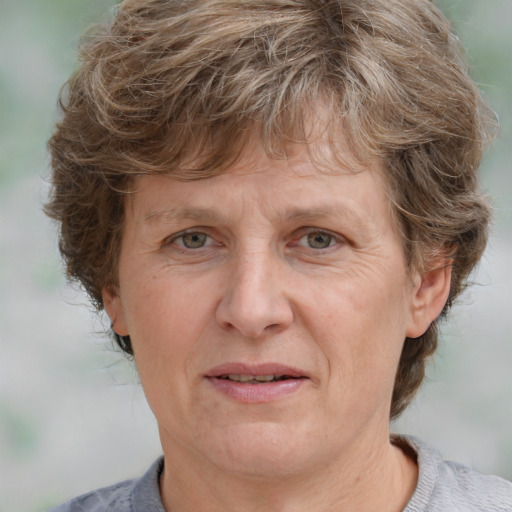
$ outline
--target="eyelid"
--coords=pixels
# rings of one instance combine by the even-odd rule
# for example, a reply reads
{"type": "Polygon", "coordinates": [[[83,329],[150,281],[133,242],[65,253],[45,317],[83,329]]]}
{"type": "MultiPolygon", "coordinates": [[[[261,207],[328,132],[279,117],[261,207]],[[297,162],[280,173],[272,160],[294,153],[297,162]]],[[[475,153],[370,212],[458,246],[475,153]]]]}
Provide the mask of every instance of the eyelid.
{"type": "Polygon", "coordinates": [[[319,233],[328,235],[339,241],[346,241],[345,237],[339,234],[328,229],[311,226],[312,227],[308,226],[300,228],[295,232],[298,234],[294,238],[297,240],[314,233],[319,233]]]}
{"type": "MultiPolygon", "coordinates": [[[[198,233],[206,235],[207,239],[214,240],[213,235],[209,234],[207,228],[203,227],[193,227],[178,232],[166,237],[162,242],[162,246],[169,245],[173,243],[178,239],[188,234],[198,233]]],[[[178,246],[184,249],[188,248],[178,246]]]]}
{"type": "MultiPolygon", "coordinates": [[[[295,232],[292,236],[292,244],[294,245],[299,243],[299,241],[311,234],[316,233],[325,234],[333,238],[337,243],[322,250],[329,249],[339,244],[343,244],[347,243],[347,238],[328,229],[311,226],[306,226],[295,230],[295,232]]],[[[220,246],[224,244],[219,241],[210,233],[211,229],[206,226],[195,226],[180,231],[164,238],[161,245],[163,246],[172,244],[178,239],[188,234],[197,233],[204,234],[210,243],[205,244],[204,248],[212,246],[212,240],[216,246],[220,246]]],[[[190,250],[179,245],[177,246],[185,250],[190,250]]],[[[323,249],[313,249],[319,251],[323,249]]]]}

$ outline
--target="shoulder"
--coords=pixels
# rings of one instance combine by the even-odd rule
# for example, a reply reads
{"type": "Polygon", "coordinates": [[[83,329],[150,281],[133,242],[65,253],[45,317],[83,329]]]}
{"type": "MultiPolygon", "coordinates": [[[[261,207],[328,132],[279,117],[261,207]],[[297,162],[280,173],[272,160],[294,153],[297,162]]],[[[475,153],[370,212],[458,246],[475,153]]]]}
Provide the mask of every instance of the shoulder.
{"type": "Polygon", "coordinates": [[[130,497],[135,480],[129,480],[107,487],[92,491],[77,497],[52,509],[47,512],[101,512],[105,511],[120,512],[132,512],[130,497]]]}
{"type": "Polygon", "coordinates": [[[480,474],[466,466],[452,462],[445,462],[442,468],[440,481],[437,487],[446,487],[445,482],[454,482],[449,494],[468,507],[467,510],[476,510],[480,511],[485,510],[491,512],[512,512],[512,483],[496,476],[480,474]]]}
{"type": "Polygon", "coordinates": [[[164,510],[160,497],[158,480],[163,464],[163,459],[158,459],[150,468],[142,478],[127,480],[113,485],[95,490],[79,496],[48,511],[49,512],[141,512],[147,509],[140,507],[151,504],[150,510],[157,512],[164,510]]]}
{"type": "Polygon", "coordinates": [[[416,438],[407,437],[401,438],[401,442],[406,442],[417,454],[419,470],[419,476],[416,490],[404,512],[482,512],[512,512],[512,483],[495,476],[483,475],[464,465],[455,462],[445,461],[437,451],[429,447],[416,438]]]}

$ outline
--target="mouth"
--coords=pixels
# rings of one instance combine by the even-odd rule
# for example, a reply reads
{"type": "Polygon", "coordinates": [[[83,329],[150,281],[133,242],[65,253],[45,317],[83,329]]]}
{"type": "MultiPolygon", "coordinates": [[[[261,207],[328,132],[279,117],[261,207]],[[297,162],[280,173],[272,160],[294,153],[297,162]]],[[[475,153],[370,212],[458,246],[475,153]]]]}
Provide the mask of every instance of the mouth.
{"type": "Polygon", "coordinates": [[[304,371],[284,365],[272,363],[253,365],[241,363],[227,363],[214,368],[205,376],[215,390],[230,399],[247,404],[266,403],[282,399],[299,391],[310,378],[304,371]]]}
{"type": "Polygon", "coordinates": [[[295,377],[288,375],[276,375],[272,374],[266,375],[255,375],[233,374],[227,374],[221,375],[215,378],[246,384],[258,384],[269,383],[301,378],[306,378],[304,377],[295,377]]]}
{"type": "Polygon", "coordinates": [[[276,382],[293,379],[302,379],[309,378],[309,375],[301,369],[278,363],[270,363],[250,364],[234,362],[222,364],[211,369],[206,375],[206,377],[232,381],[240,383],[260,384],[261,383],[276,382]]]}

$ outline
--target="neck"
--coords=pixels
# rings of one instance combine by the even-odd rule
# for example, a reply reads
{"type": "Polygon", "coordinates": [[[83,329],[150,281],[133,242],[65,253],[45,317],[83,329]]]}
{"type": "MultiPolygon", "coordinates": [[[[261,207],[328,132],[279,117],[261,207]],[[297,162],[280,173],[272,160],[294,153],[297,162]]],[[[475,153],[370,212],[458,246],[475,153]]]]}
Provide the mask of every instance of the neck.
{"type": "Polygon", "coordinates": [[[390,442],[389,433],[384,442],[358,445],[330,463],[302,471],[267,478],[260,476],[233,474],[206,461],[198,461],[173,446],[171,451],[164,446],[165,464],[160,483],[163,504],[167,512],[293,512],[304,512],[314,510],[318,512],[346,512],[356,510],[363,512],[398,512],[404,509],[416,486],[418,469],[415,460],[390,442]]]}

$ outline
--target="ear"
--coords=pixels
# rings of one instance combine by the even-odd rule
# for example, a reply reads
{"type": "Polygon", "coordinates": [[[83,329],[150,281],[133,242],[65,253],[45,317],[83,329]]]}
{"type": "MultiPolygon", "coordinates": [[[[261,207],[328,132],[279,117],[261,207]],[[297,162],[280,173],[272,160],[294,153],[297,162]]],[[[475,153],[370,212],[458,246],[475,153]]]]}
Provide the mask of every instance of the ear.
{"type": "Polygon", "coordinates": [[[102,289],[102,295],[104,307],[111,321],[112,329],[118,334],[122,336],[127,336],[129,333],[126,325],[124,311],[119,291],[117,286],[112,285],[102,289]]]}
{"type": "Polygon", "coordinates": [[[436,268],[416,275],[414,279],[413,295],[411,305],[411,314],[406,331],[406,336],[410,338],[416,338],[424,334],[433,321],[440,315],[449,296],[451,282],[452,262],[444,259],[436,268]]]}

